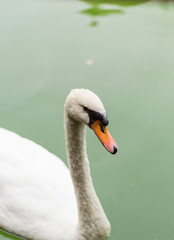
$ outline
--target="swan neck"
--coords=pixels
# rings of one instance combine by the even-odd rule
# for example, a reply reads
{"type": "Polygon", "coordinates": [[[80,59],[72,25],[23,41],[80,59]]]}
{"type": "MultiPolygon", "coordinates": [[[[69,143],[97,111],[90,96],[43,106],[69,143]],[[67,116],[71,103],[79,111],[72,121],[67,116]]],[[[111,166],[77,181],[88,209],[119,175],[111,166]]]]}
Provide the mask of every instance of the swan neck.
{"type": "Polygon", "coordinates": [[[86,230],[84,229],[90,229],[91,233],[95,235],[89,239],[105,240],[109,234],[110,230],[110,225],[96,194],[93,186],[92,181],[90,174],[90,170],[86,150],[86,129],[85,125],[75,120],[70,117],[65,112],[65,136],[67,151],[68,160],[70,172],[72,179],[74,187],[76,198],[78,210],[79,222],[79,226],[81,233],[84,237],[83,239],[88,239],[89,235],[85,238],[86,230]],[[96,236],[98,233],[98,239],[96,236]],[[101,232],[104,231],[104,233],[101,232]]]}

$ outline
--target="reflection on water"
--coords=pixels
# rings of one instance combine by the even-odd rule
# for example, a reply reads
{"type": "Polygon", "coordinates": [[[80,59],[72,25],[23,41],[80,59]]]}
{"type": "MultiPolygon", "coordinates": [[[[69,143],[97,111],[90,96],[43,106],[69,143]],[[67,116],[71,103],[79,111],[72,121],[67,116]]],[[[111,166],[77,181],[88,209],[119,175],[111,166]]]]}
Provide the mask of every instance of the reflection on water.
{"type": "Polygon", "coordinates": [[[92,23],[91,21],[90,26],[94,27],[98,26],[98,22],[96,18],[98,17],[107,16],[113,14],[122,14],[124,13],[123,9],[120,9],[120,7],[127,7],[134,6],[142,4],[149,2],[159,2],[163,9],[167,9],[168,3],[172,3],[174,1],[170,0],[160,0],[156,1],[152,0],[131,0],[127,1],[115,0],[79,0],[87,3],[91,6],[90,7],[79,12],[82,14],[84,14],[92,16],[93,18],[92,23]],[[115,8],[112,7],[115,5],[115,8]]]}
{"type": "Polygon", "coordinates": [[[101,9],[99,5],[95,5],[95,3],[91,8],[81,11],[82,14],[87,14],[93,16],[106,16],[111,14],[115,14],[113,13],[118,14],[123,13],[123,11],[119,9],[101,9]]]}
{"type": "Polygon", "coordinates": [[[4,237],[4,240],[8,239],[9,240],[14,240],[21,239],[21,240],[24,238],[19,238],[11,234],[8,234],[7,232],[0,230],[0,238],[3,240],[4,237]]]}
{"type": "Polygon", "coordinates": [[[129,6],[133,6],[145,3],[151,1],[149,0],[131,0],[127,1],[115,0],[80,0],[88,3],[89,3],[93,5],[109,4],[112,5],[125,6],[123,7],[129,6]]]}
{"type": "MultiPolygon", "coordinates": [[[[102,16],[107,16],[113,14],[122,14],[125,12],[119,7],[132,6],[141,4],[151,1],[149,0],[132,0],[128,1],[112,0],[82,0],[80,1],[87,2],[90,6],[91,7],[81,11],[80,12],[80,13],[89,15],[93,17],[94,18],[102,16]],[[116,5],[116,8],[113,8],[113,5],[116,5]],[[106,5],[107,3],[107,7],[106,5]]],[[[95,19],[93,19],[90,25],[90,26],[94,27],[98,25],[98,21],[95,19]]]]}

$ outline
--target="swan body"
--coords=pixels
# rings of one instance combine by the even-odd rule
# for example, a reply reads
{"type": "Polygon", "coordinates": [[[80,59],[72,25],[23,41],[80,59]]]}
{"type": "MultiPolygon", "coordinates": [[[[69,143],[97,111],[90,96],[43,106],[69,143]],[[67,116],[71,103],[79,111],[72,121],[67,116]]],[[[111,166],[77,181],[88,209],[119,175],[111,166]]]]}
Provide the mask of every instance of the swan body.
{"type": "Polygon", "coordinates": [[[97,131],[101,131],[95,125],[99,120],[101,125],[100,129],[106,133],[105,127],[108,123],[106,113],[103,105],[99,98],[89,90],[81,89],[76,89],[71,91],[65,103],[65,112],[64,116],[65,128],[65,135],[69,168],[56,156],[37,144],[16,134],[6,129],[0,128],[0,222],[0,228],[27,239],[40,240],[106,240],[110,233],[110,225],[96,194],[92,184],[86,150],[85,129],[85,125],[89,125],[93,129],[108,151],[115,154],[117,146],[113,139],[109,136],[109,143],[102,139],[100,135],[97,131]]]}
{"type": "Polygon", "coordinates": [[[14,133],[4,129],[0,129],[0,143],[1,147],[0,160],[0,226],[1,228],[18,235],[21,235],[26,238],[35,239],[47,239],[60,239],[55,236],[63,236],[62,239],[72,239],[65,236],[75,229],[77,224],[77,209],[73,187],[69,172],[64,163],[58,158],[39,145],[14,133]]]}

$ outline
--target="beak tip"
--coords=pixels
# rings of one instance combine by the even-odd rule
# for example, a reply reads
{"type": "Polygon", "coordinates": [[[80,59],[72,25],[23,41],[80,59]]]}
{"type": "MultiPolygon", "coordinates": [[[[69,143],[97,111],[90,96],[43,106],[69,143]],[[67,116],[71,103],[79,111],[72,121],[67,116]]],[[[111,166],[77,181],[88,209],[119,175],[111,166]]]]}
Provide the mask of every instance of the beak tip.
{"type": "Polygon", "coordinates": [[[116,154],[118,150],[116,146],[114,144],[113,149],[113,150],[112,154],[116,154]]]}

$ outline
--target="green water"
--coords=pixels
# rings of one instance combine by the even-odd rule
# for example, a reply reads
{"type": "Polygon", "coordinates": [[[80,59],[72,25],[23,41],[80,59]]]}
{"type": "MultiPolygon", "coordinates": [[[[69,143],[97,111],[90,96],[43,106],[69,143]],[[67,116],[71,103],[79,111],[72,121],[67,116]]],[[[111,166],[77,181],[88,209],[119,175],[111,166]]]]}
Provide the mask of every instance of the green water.
{"type": "MultiPolygon", "coordinates": [[[[174,99],[174,3],[167,1],[139,1],[89,0],[83,1],[59,0],[29,0],[0,0],[0,126],[16,132],[40,144],[66,161],[63,126],[63,106],[66,96],[72,88],[81,87],[91,89],[100,96],[107,110],[110,122],[109,129],[119,145],[119,153],[113,156],[106,152],[93,133],[89,129],[87,134],[88,152],[93,180],[98,195],[112,225],[112,232],[110,240],[174,240],[174,162],[173,143],[174,129],[173,125],[174,119],[173,103],[174,99]]],[[[0,236],[0,240],[17,239],[3,233],[0,236]]]]}

